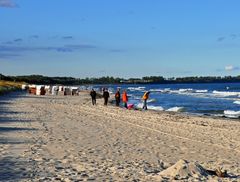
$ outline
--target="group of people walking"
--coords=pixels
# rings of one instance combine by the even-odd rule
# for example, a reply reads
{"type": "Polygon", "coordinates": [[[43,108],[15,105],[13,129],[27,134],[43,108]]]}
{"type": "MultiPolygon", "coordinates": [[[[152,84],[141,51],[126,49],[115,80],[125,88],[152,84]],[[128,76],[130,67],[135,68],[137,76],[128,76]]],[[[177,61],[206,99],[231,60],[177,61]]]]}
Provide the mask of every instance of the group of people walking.
{"type": "MultiPolygon", "coordinates": [[[[109,91],[108,93],[108,89],[104,88],[103,91],[103,95],[102,95],[104,99],[104,105],[107,105],[108,104],[108,100],[110,96],[109,91]]],[[[92,105],[96,105],[96,100],[97,94],[95,90],[93,88],[90,93],[90,95],[92,99],[92,105]]]]}
{"type": "MultiPolygon", "coordinates": [[[[119,108],[120,104],[120,103],[122,99],[123,105],[124,107],[128,109],[129,108],[128,103],[128,96],[126,90],[123,91],[122,95],[121,96],[120,89],[121,88],[118,88],[115,94],[116,107],[117,105],[119,108]]],[[[143,102],[143,109],[146,110],[147,110],[147,101],[149,98],[150,91],[146,91],[143,96],[142,98],[143,102]]],[[[109,97],[110,97],[110,95],[107,88],[105,88],[103,89],[103,93],[102,95],[104,99],[104,105],[107,106],[109,97]]],[[[90,93],[90,95],[92,99],[92,104],[95,105],[96,105],[96,100],[97,94],[95,90],[93,88],[90,93]]]]}

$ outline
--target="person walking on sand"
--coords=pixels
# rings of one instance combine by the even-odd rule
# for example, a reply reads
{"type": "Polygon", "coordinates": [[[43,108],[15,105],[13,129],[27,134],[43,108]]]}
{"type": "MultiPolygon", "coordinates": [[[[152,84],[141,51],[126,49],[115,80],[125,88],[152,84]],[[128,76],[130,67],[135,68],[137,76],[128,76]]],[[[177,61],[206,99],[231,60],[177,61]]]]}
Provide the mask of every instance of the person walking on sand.
{"type": "Polygon", "coordinates": [[[95,90],[93,88],[90,93],[90,95],[92,99],[92,105],[96,105],[96,95],[97,95],[95,90]]]}
{"type": "Polygon", "coordinates": [[[106,107],[108,103],[108,99],[110,96],[108,91],[109,90],[105,88],[103,92],[104,104],[106,107]]]}
{"type": "Polygon", "coordinates": [[[127,106],[128,98],[126,90],[124,90],[122,96],[122,100],[124,104],[124,107],[127,108],[129,108],[127,106]]]}
{"type": "Polygon", "coordinates": [[[116,106],[119,106],[121,97],[120,92],[120,88],[118,88],[116,93],[115,94],[116,106]]]}
{"type": "Polygon", "coordinates": [[[149,97],[150,92],[148,91],[146,91],[143,96],[142,98],[143,100],[143,110],[147,110],[147,101],[149,97]]]}

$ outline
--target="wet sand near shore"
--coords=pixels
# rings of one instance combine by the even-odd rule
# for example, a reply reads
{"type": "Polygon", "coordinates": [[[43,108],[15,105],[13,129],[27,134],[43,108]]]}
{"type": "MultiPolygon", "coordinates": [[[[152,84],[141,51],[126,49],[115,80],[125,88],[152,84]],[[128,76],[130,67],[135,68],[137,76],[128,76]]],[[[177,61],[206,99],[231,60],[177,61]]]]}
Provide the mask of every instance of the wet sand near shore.
{"type": "Polygon", "coordinates": [[[0,177],[0,181],[125,181],[170,181],[178,179],[184,181],[216,181],[220,178],[213,176],[204,176],[183,178],[174,176],[162,176],[160,173],[181,159],[193,162],[197,162],[207,169],[215,169],[220,166],[231,175],[227,178],[222,178],[223,181],[240,181],[240,124],[239,120],[233,120],[191,116],[175,113],[129,110],[112,106],[103,106],[103,100],[97,99],[97,106],[92,106],[88,93],[81,93],[80,96],[45,96],[19,95],[6,98],[0,98],[0,177]]]}

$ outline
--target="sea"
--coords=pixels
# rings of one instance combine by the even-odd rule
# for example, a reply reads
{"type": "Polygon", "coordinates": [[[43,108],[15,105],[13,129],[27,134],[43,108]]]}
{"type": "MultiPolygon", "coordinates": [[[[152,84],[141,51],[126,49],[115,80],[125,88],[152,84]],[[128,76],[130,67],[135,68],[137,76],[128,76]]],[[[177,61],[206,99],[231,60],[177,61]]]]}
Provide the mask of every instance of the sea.
{"type": "Polygon", "coordinates": [[[231,118],[240,119],[240,83],[206,83],[202,84],[140,84],[112,85],[95,85],[88,89],[94,88],[99,91],[104,87],[108,88],[111,93],[115,93],[116,89],[120,87],[121,91],[126,90],[128,94],[129,98],[129,104],[133,104],[135,108],[140,109],[142,108],[142,97],[145,91],[150,91],[150,97],[148,101],[148,109],[153,110],[159,111],[180,112],[192,114],[197,115],[202,115],[231,118]]]}

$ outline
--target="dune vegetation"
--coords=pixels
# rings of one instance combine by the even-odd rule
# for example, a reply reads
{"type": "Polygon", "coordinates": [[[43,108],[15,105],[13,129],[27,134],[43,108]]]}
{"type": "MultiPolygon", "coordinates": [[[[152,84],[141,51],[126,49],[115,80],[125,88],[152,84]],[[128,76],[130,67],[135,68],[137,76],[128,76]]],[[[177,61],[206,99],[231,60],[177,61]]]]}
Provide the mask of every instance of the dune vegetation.
{"type": "Polygon", "coordinates": [[[2,95],[8,93],[12,91],[15,91],[21,89],[21,85],[25,83],[23,82],[16,82],[8,81],[0,80],[0,95],[2,95]]]}

